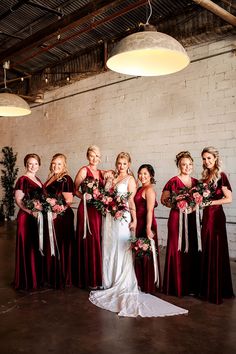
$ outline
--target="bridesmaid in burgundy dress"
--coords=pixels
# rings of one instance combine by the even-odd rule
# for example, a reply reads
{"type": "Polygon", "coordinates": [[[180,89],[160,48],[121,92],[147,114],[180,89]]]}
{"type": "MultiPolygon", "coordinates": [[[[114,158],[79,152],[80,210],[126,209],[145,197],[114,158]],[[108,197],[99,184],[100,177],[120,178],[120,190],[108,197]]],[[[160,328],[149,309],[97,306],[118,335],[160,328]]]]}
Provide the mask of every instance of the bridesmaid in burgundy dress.
{"type": "Polygon", "coordinates": [[[44,252],[45,256],[44,260],[43,279],[44,285],[54,288],[63,288],[72,286],[72,249],[75,237],[74,232],[74,214],[70,206],[73,201],[74,188],[73,181],[68,174],[65,155],[58,153],[52,157],[50,168],[50,173],[48,179],[45,184],[45,193],[49,196],[57,198],[58,197],[64,197],[66,209],[62,214],[53,214],[53,221],[55,232],[54,246],[55,248],[55,255],[51,255],[51,248],[48,230],[48,223],[46,223],[47,227],[45,234],[45,239],[44,252]]]}
{"type": "MultiPolygon", "coordinates": [[[[154,213],[154,208],[157,206],[156,195],[153,185],[155,182],[154,177],[155,173],[153,167],[148,164],[142,164],[138,170],[138,178],[142,185],[138,190],[134,198],[136,209],[137,220],[136,237],[139,238],[148,238],[154,240],[156,249],[158,252],[157,224],[154,213]]],[[[156,289],[161,287],[160,265],[159,258],[159,251],[157,255],[156,274],[155,278],[155,274],[153,256],[146,255],[142,257],[135,257],[135,271],[139,286],[142,291],[148,293],[155,293],[156,289]]]]}
{"type": "Polygon", "coordinates": [[[202,150],[203,170],[202,176],[204,182],[215,185],[215,192],[210,205],[204,208],[202,224],[202,266],[201,287],[200,296],[210,302],[217,304],[221,304],[224,298],[230,298],[234,297],[231,275],[226,228],[226,219],[222,205],[227,204],[232,202],[232,192],[230,184],[226,175],[220,168],[219,153],[214,147],[207,147],[202,150]]]}
{"type": "Polygon", "coordinates": [[[86,201],[81,191],[86,180],[86,178],[97,179],[102,186],[103,182],[102,171],[97,169],[97,166],[100,161],[100,149],[94,145],[87,148],[87,157],[89,164],[80,168],[75,178],[75,193],[77,197],[81,199],[78,209],[77,218],[77,228],[76,232],[77,236],[76,257],[76,265],[77,275],[75,281],[75,285],[81,288],[86,288],[95,289],[102,286],[102,267],[101,244],[101,229],[102,215],[98,212],[96,208],[86,203],[86,201]],[[84,223],[86,214],[87,214],[86,229],[84,227],[84,223]],[[85,208],[86,206],[87,213],[85,214],[85,208]]]}
{"type": "Polygon", "coordinates": [[[171,205],[170,200],[173,192],[178,194],[181,189],[185,187],[191,188],[197,184],[197,179],[190,177],[193,167],[193,159],[188,151],[182,151],[176,157],[176,164],[180,171],[179,175],[171,178],[164,187],[161,198],[161,203],[167,207],[171,208],[168,221],[168,232],[167,247],[164,271],[163,288],[163,292],[168,295],[174,295],[180,297],[186,295],[199,295],[200,269],[200,253],[198,250],[198,243],[196,223],[196,213],[194,212],[187,215],[188,229],[188,250],[186,253],[185,232],[185,226],[183,221],[182,230],[182,242],[181,249],[178,251],[179,229],[181,226],[179,223],[179,209],[171,205]]]}
{"type": "Polygon", "coordinates": [[[27,209],[23,202],[23,198],[31,199],[42,196],[42,184],[36,175],[37,172],[41,163],[40,158],[37,154],[31,153],[33,154],[27,154],[24,159],[24,166],[26,167],[26,171],[25,175],[21,176],[16,183],[15,190],[15,197],[16,203],[20,209],[17,216],[16,254],[15,263],[15,275],[13,284],[15,289],[30,290],[39,288],[40,284],[40,275],[39,271],[40,269],[41,255],[39,251],[39,240],[37,222],[37,212],[27,209]]]}

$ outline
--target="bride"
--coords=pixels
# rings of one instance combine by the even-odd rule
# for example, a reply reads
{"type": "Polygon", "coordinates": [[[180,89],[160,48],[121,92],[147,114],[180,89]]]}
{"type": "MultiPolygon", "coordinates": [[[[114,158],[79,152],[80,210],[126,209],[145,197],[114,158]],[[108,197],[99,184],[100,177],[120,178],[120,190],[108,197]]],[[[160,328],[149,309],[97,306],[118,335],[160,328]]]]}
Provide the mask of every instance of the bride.
{"type": "Polygon", "coordinates": [[[136,192],[136,182],[130,171],[131,158],[128,153],[122,152],[117,156],[116,163],[117,175],[113,180],[113,185],[117,190],[120,195],[131,192],[128,203],[129,211],[126,211],[126,221],[115,220],[109,213],[103,220],[102,241],[103,284],[104,290],[93,291],[90,293],[89,300],[98,307],[115,312],[120,316],[134,317],[138,316],[145,317],[156,317],[177,315],[189,313],[188,311],[171,304],[149,294],[142,293],[138,288],[137,281],[135,274],[129,240],[136,227],[136,216],[134,200],[134,196],[136,192]]]}

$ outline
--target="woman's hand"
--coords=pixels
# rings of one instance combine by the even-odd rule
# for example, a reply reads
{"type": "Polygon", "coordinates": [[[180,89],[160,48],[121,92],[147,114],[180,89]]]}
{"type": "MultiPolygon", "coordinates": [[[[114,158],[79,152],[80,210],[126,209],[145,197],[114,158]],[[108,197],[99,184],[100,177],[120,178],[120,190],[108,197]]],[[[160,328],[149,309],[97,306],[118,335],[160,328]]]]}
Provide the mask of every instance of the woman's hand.
{"type": "Polygon", "coordinates": [[[114,179],[115,175],[115,172],[112,170],[109,170],[105,171],[103,176],[105,180],[109,178],[110,178],[114,179]]]}
{"type": "Polygon", "coordinates": [[[135,221],[131,221],[129,224],[129,228],[131,232],[135,234],[137,225],[137,222],[135,221]]]}
{"type": "Polygon", "coordinates": [[[147,228],[146,231],[147,238],[150,239],[150,240],[154,238],[155,234],[153,232],[150,228],[147,228]]]}
{"type": "Polygon", "coordinates": [[[38,217],[38,211],[31,211],[31,213],[30,214],[37,219],[38,217]]]}

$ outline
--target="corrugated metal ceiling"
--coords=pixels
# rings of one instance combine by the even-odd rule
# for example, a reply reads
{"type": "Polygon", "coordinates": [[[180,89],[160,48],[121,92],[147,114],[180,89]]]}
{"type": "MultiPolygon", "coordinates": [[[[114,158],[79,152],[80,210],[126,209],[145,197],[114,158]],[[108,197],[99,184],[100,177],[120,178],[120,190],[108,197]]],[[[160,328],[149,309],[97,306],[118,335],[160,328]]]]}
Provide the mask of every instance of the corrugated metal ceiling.
{"type": "MultiPolygon", "coordinates": [[[[71,75],[105,69],[106,43],[109,51],[113,42],[129,33],[139,30],[139,23],[145,23],[149,14],[148,0],[99,0],[95,1],[83,0],[49,0],[45,1],[39,0],[0,0],[0,61],[10,60],[11,68],[8,73],[8,79],[13,80],[25,75],[33,78],[37,76],[58,74],[51,80],[54,85],[60,72],[62,81],[66,73],[64,67],[73,68],[71,75]]],[[[153,13],[149,23],[156,25],[159,30],[174,36],[184,44],[188,45],[200,40],[205,41],[206,37],[202,36],[207,29],[208,33],[228,34],[234,32],[233,27],[190,0],[151,0],[153,13]],[[221,33],[220,28],[224,28],[221,33]]],[[[235,1],[215,1],[232,13],[235,13],[235,1]]],[[[31,85],[22,84],[22,90],[32,91],[34,87],[31,79],[31,85]]],[[[14,85],[14,81],[8,84],[14,85]]]]}

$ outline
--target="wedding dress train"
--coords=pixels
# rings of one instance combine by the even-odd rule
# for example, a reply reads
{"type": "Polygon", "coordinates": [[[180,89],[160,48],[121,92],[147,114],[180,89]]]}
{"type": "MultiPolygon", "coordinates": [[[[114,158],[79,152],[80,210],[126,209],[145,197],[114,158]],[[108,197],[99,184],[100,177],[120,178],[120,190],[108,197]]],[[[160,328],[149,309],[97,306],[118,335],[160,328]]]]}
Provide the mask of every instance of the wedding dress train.
{"type": "MultiPolygon", "coordinates": [[[[130,213],[126,212],[126,220],[116,220],[109,214],[103,219],[102,242],[103,274],[103,286],[105,290],[91,291],[89,299],[93,304],[103,309],[118,313],[119,316],[134,317],[140,316],[143,317],[160,317],[187,314],[188,310],[173,305],[152,295],[139,291],[133,264],[132,253],[129,240],[131,236],[129,228],[130,218],[130,213]]],[[[129,176],[116,185],[117,189],[121,195],[127,192],[129,176]]]]}

